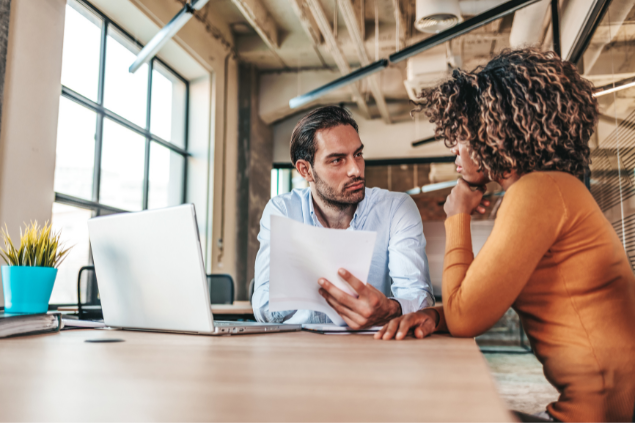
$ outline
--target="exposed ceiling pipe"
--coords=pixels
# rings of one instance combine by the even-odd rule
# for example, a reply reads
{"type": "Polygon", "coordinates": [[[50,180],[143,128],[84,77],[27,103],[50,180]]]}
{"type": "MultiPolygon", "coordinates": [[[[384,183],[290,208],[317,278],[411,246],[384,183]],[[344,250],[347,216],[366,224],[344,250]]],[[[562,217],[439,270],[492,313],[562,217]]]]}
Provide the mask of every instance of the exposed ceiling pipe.
{"type": "Polygon", "coordinates": [[[437,137],[436,136],[432,136],[427,138],[416,141],[414,141],[411,143],[412,147],[416,147],[427,144],[429,143],[438,141],[437,137]]]}
{"type": "Polygon", "coordinates": [[[442,44],[456,37],[466,34],[472,30],[494,21],[525,7],[537,2],[539,0],[510,0],[481,14],[412,45],[389,56],[388,60],[384,59],[363,67],[310,92],[291,99],[289,105],[291,110],[313,101],[331,91],[366,77],[387,67],[389,63],[397,63],[442,44]]]}
{"type": "Polygon", "coordinates": [[[421,187],[421,192],[425,193],[449,188],[456,186],[458,183],[458,179],[450,181],[449,181],[430,184],[425,185],[421,187]]]}
{"type": "Polygon", "coordinates": [[[151,39],[141,51],[134,62],[129,69],[129,73],[134,73],[143,65],[149,62],[168,41],[186,24],[193,15],[195,11],[200,10],[209,0],[192,0],[184,5],[184,7],[151,39]]]}
{"type": "Polygon", "coordinates": [[[389,56],[390,63],[397,63],[459,36],[466,34],[473,30],[517,11],[518,10],[537,2],[539,0],[510,0],[481,14],[471,18],[463,22],[440,33],[423,40],[389,56]]]}

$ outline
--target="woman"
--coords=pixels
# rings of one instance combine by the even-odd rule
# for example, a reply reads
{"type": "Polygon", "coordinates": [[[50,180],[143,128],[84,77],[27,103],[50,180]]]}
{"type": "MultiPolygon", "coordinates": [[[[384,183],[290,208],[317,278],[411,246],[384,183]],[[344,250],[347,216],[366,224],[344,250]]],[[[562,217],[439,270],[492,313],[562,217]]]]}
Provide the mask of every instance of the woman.
{"type": "Polygon", "coordinates": [[[561,61],[554,53],[525,48],[517,51],[504,51],[487,65],[472,72],[454,71],[453,79],[423,93],[417,111],[423,110],[436,126],[436,135],[443,138],[456,156],[457,170],[463,178],[452,191],[445,204],[446,247],[443,276],[443,306],[412,313],[391,321],[376,335],[377,339],[403,339],[409,331],[420,339],[434,331],[448,331],[455,337],[474,337],[486,331],[496,323],[510,306],[516,310],[537,357],[543,365],[546,378],[559,390],[560,398],[546,408],[550,418],[565,421],[631,421],[635,399],[635,279],[623,247],[615,232],[580,179],[590,163],[588,142],[596,124],[598,109],[591,84],[580,76],[571,63],[561,61]],[[485,211],[481,189],[472,189],[491,181],[497,181],[506,191],[492,233],[477,257],[473,256],[470,229],[470,214],[485,211]]]}

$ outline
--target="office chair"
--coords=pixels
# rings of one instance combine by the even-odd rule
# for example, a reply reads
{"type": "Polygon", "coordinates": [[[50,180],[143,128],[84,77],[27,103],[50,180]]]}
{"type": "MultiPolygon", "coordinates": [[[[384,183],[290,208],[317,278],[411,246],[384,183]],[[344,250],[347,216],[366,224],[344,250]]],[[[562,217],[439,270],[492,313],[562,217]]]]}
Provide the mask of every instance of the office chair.
{"type": "MultiPolygon", "coordinates": [[[[96,289],[96,282],[95,269],[93,265],[89,265],[82,267],[79,271],[77,285],[78,309],[78,314],[81,316],[86,310],[82,309],[84,305],[99,305],[98,293],[96,289]],[[82,305],[81,298],[81,288],[82,274],[88,271],[88,278],[94,278],[95,283],[91,285],[91,279],[88,279],[87,290],[87,302],[82,305]]],[[[213,304],[233,304],[234,294],[234,285],[233,280],[229,274],[212,274],[207,276],[210,295],[210,302],[213,304]]]]}
{"type": "Polygon", "coordinates": [[[78,314],[80,317],[87,311],[83,309],[83,305],[87,305],[91,306],[95,305],[99,305],[99,295],[97,289],[95,270],[94,265],[88,265],[80,268],[78,274],[77,287],[78,309],[78,314]],[[81,287],[82,275],[85,271],[87,274],[87,295],[86,293],[87,300],[85,304],[82,304],[81,297],[81,287]]]}
{"type": "Polygon", "coordinates": [[[233,304],[234,298],[234,283],[232,277],[228,274],[207,274],[208,281],[208,285],[210,296],[210,304],[233,304]]]}

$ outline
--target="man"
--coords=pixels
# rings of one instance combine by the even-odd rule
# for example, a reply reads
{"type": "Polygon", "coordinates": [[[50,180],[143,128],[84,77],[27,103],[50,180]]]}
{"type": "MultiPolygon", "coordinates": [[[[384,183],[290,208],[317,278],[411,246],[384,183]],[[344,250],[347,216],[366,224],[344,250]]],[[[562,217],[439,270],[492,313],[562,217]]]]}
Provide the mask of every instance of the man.
{"type": "Polygon", "coordinates": [[[366,286],[344,269],[339,274],[359,293],[356,299],[324,279],[317,281],[321,294],[351,328],[361,328],[383,324],[396,317],[434,305],[420,214],[413,200],[408,195],[375,188],[365,188],[363,145],[358,134],[358,127],[348,111],[340,107],[330,106],[314,110],[299,121],[293,132],[291,142],[291,157],[297,171],[310,184],[309,188],[295,190],[271,199],[264,210],[259,236],[260,246],[255,265],[255,289],[252,301],[255,316],[260,322],[329,323],[330,319],[323,313],[309,310],[294,310],[275,312],[269,311],[270,215],[281,215],[313,226],[347,230],[360,230],[377,232],[377,239],[366,286]],[[392,289],[394,297],[388,298],[392,289]]]}

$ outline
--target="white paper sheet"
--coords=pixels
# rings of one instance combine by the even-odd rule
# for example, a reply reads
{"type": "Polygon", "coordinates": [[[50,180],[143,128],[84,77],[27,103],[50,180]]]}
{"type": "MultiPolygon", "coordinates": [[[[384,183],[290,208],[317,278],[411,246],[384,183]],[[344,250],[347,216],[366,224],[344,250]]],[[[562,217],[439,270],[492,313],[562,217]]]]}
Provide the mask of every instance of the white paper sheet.
{"type": "Polygon", "coordinates": [[[313,227],[284,217],[273,215],[271,219],[270,290],[270,298],[269,307],[271,311],[298,310],[311,310],[323,312],[337,325],[344,326],[345,322],[318,292],[319,288],[318,279],[323,277],[339,288],[355,296],[355,291],[336,272],[343,267],[365,284],[367,282],[376,236],[376,232],[339,230],[313,227]]]}

